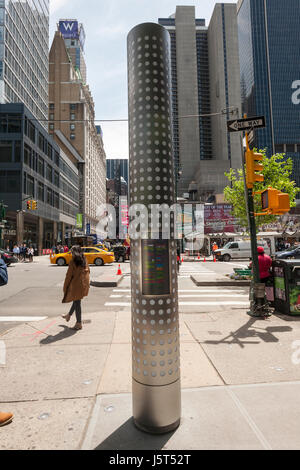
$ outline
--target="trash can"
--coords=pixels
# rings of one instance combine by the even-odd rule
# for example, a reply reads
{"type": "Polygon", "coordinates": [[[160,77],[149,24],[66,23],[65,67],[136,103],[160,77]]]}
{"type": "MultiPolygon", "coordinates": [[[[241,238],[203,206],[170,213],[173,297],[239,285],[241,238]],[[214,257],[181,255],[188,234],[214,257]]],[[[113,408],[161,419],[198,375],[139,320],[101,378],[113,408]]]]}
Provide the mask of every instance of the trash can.
{"type": "Polygon", "coordinates": [[[274,297],[275,309],[277,312],[289,315],[300,315],[300,260],[276,260],[273,262],[274,282],[274,297]]]}

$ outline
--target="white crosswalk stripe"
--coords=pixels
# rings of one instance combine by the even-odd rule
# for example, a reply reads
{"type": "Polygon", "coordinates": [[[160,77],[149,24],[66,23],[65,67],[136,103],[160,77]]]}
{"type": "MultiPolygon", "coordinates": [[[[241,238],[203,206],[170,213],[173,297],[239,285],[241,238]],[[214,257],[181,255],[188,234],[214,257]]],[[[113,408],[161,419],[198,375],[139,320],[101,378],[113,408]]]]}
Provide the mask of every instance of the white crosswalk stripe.
{"type": "MultiPolygon", "coordinates": [[[[226,288],[221,289],[210,288],[196,289],[179,289],[179,307],[223,307],[228,306],[249,307],[249,294],[243,290],[226,288]]],[[[105,305],[107,307],[131,307],[131,289],[114,289],[108,301],[105,305]]]]}
{"type": "Polygon", "coordinates": [[[19,322],[23,323],[30,322],[36,322],[45,320],[49,317],[31,317],[27,316],[22,317],[14,316],[0,316],[0,322],[7,323],[11,323],[11,322],[15,323],[19,322]]]}

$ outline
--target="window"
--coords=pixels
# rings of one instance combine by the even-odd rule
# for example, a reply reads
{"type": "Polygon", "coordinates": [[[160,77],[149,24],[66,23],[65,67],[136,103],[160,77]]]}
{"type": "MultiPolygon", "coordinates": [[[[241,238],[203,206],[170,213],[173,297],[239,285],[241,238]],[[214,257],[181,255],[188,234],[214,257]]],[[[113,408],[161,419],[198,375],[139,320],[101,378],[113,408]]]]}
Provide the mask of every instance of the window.
{"type": "Polygon", "coordinates": [[[48,157],[52,160],[52,147],[48,142],[47,147],[47,153],[48,157]]]}
{"type": "Polygon", "coordinates": [[[76,104],[70,104],[70,111],[75,111],[77,106],[76,104]]]}
{"type": "Polygon", "coordinates": [[[275,147],[275,153],[284,153],[284,145],[282,144],[276,144],[275,147]]]}
{"type": "Polygon", "coordinates": [[[16,141],[15,144],[15,162],[18,163],[21,161],[21,143],[20,141],[16,141]]]}
{"type": "Polygon", "coordinates": [[[46,169],[46,177],[48,181],[52,183],[52,169],[51,165],[47,164],[46,169]]]}
{"type": "Polygon", "coordinates": [[[56,150],[55,152],[54,161],[57,166],[59,167],[59,154],[56,150]]]}
{"type": "Polygon", "coordinates": [[[49,106],[49,108],[52,112],[55,108],[55,107],[54,103],[50,103],[49,106]]]}
{"type": "Polygon", "coordinates": [[[287,144],[286,147],[286,152],[289,153],[294,153],[295,151],[295,145],[293,144],[287,144]]]}
{"type": "Polygon", "coordinates": [[[49,116],[49,120],[52,121],[54,120],[54,115],[52,112],[49,116]]]}
{"type": "Polygon", "coordinates": [[[70,120],[73,121],[77,118],[76,117],[75,114],[71,113],[73,114],[70,114],[70,120]]]}
{"type": "Polygon", "coordinates": [[[44,184],[40,182],[38,182],[38,200],[44,202],[44,184]]]}
{"type": "Polygon", "coordinates": [[[21,133],[21,117],[16,115],[17,116],[10,116],[9,114],[8,119],[8,133],[21,133]]]}
{"type": "Polygon", "coordinates": [[[76,126],[74,125],[76,124],[70,124],[70,129],[71,131],[75,131],[76,126]]]}
{"type": "Polygon", "coordinates": [[[12,193],[16,193],[20,192],[21,185],[20,184],[20,172],[16,171],[7,171],[6,174],[5,178],[5,182],[2,186],[2,181],[0,177],[0,182],[1,192],[12,193]]]}
{"type": "Polygon", "coordinates": [[[52,132],[54,129],[54,125],[52,122],[49,126],[49,128],[52,132]]]}
{"type": "Polygon", "coordinates": [[[35,197],[34,184],[34,178],[29,175],[27,175],[27,188],[26,195],[30,196],[31,197],[35,197]]]}
{"type": "Polygon", "coordinates": [[[55,171],[54,172],[54,185],[58,187],[59,187],[59,173],[55,171]]]}
{"type": "Polygon", "coordinates": [[[0,163],[5,163],[12,162],[12,141],[0,141],[0,163]]]}
{"type": "Polygon", "coordinates": [[[53,197],[54,201],[53,202],[54,207],[57,209],[59,209],[59,194],[55,192],[54,191],[53,197]]]}
{"type": "Polygon", "coordinates": [[[44,162],[43,158],[39,156],[38,158],[38,162],[37,171],[43,178],[44,176],[44,162]]]}
{"type": "Polygon", "coordinates": [[[76,137],[75,134],[70,134],[70,138],[71,140],[75,140],[76,137]]]}
{"type": "Polygon", "coordinates": [[[229,248],[232,249],[238,249],[239,248],[238,243],[232,243],[229,248]]]}
{"type": "Polygon", "coordinates": [[[46,200],[47,204],[51,205],[52,206],[53,204],[53,200],[52,202],[53,196],[53,191],[49,188],[47,186],[46,196],[46,200]]]}
{"type": "Polygon", "coordinates": [[[41,151],[45,152],[45,139],[44,137],[40,132],[39,135],[38,145],[41,151]]]}

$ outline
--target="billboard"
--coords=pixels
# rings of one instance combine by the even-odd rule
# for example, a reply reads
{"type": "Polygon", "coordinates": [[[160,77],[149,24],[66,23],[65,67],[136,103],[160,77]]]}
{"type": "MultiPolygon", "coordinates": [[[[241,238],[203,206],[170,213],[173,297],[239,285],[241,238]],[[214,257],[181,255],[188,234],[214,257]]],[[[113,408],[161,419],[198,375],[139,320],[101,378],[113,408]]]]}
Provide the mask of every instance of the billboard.
{"type": "Polygon", "coordinates": [[[217,205],[205,206],[204,210],[205,226],[205,234],[214,233],[221,233],[225,232],[234,233],[235,231],[235,220],[232,214],[232,206],[225,204],[219,204],[217,205]]]}
{"type": "Polygon", "coordinates": [[[59,30],[64,38],[65,39],[79,39],[79,28],[78,21],[74,20],[62,20],[60,21],[59,22],[59,30]]]}

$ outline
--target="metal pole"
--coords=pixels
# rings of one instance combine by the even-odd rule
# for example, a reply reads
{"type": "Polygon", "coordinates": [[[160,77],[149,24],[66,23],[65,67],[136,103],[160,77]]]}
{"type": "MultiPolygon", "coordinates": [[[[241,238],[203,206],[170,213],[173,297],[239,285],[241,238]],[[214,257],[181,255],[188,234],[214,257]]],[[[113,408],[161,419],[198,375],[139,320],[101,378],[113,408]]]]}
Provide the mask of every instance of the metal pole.
{"type": "MultiPolygon", "coordinates": [[[[131,240],[132,334],[133,386],[133,415],[136,426],[146,432],[158,434],[170,432],[180,426],[181,406],[178,299],[177,268],[176,263],[177,247],[175,236],[175,220],[172,214],[171,221],[170,240],[163,232],[163,221],[161,217],[157,232],[159,239],[152,240],[151,228],[147,220],[142,225],[143,239],[131,240]]],[[[128,35],[129,116],[130,166],[130,205],[143,204],[150,214],[152,204],[165,204],[169,206],[176,203],[175,190],[175,173],[173,157],[171,119],[170,70],[170,38],[166,29],[157,24],[145,23],[135,27],[128,35]]]]}

